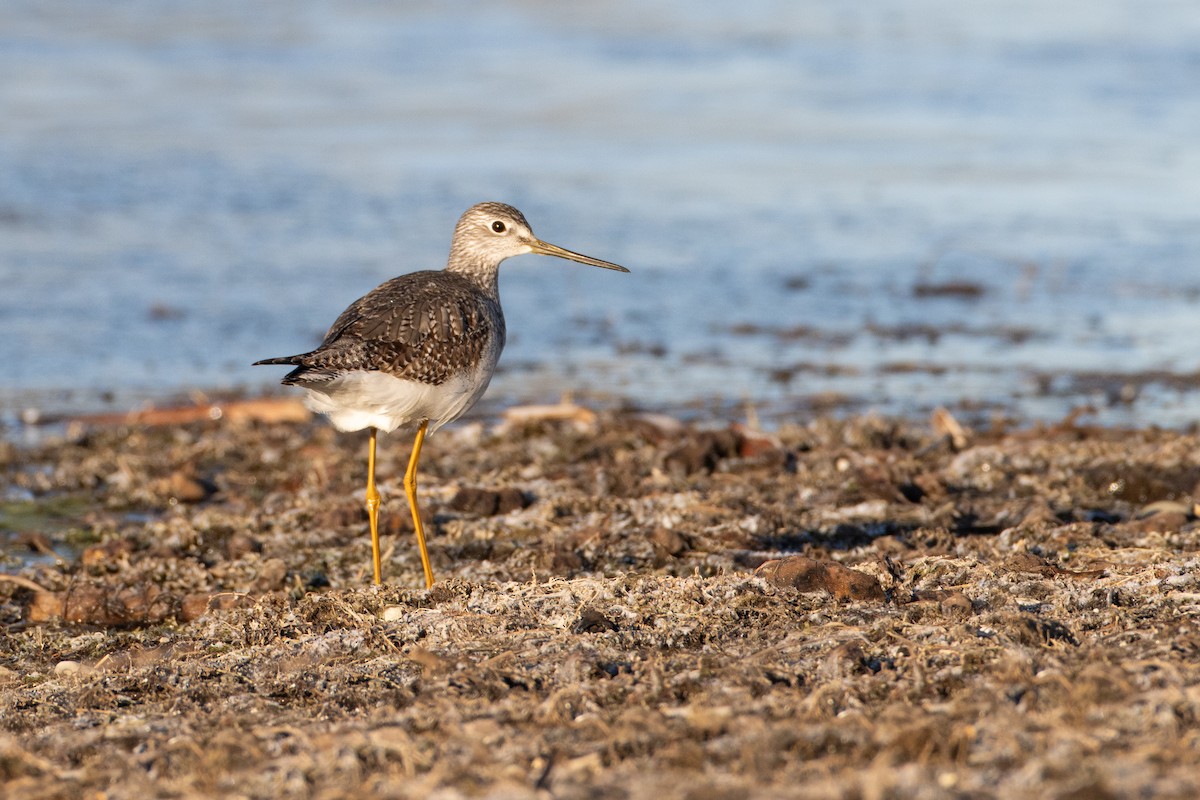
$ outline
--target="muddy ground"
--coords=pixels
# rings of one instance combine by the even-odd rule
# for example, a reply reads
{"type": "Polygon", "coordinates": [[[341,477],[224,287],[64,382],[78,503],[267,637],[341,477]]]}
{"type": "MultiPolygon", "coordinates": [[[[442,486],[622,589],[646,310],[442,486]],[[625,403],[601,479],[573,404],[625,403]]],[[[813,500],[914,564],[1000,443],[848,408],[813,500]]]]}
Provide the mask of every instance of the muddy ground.
{"type": "Polygon", "coordinates": [[[188,424],[74,426],[65,437],[31,447],[0,444],[4,534],[10,541],[0,592],[0,794],[7,798],[285,797],[724,798],[1075,798],[1200,796],[1200,521],[1200,437],[1175,432],[1096,430],[1076,425],[962,432],[948,420],[823,419],[783,426],[767,437],[725,424],[698,427],[634,413],[546,420],[536,414],[511,425],[458,422],[427,441],[420,485],[438,585],[424,590],[400,480],[408,455],[407,436],[382,438],[386,586],[371,587],[363,492],[366,434],[338,435],[320,422],[264,423],[234,417],[188,424]],[[876,590],[850,593],[820,581],[799,584],[763,562],[795,555],[852,568],[876,590]]]}

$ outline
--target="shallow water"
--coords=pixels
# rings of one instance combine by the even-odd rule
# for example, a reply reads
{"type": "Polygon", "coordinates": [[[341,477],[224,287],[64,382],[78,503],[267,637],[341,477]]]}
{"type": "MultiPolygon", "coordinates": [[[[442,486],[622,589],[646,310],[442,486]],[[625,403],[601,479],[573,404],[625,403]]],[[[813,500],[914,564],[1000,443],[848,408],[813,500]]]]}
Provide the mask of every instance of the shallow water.
{"type": "Polygon", "coordinates": [[[552,399],[565,390],[672,409],[729,405],[752,397],[763,413],[786,416],[826,407],[918,414],[942,403],[970,415],[1054,419],[1087,402],[1103,423],[1186,425],[1200,416],[1197,370],[1200,228],[1200,14],[1190,2],[949,3],[690,3],[492,4],[238,3],[225,0],[193,6],[150,0],[113,6],[51,0],[0,5],[0,353],[4,423],[29,405],[46,411],[127,406],[188,389],[257,391],[274,386],[279,371],[248,366],[254,359],[306,350],[347,303],[394,273],[441,266],[457,214],[483,198],[515,203],[546,240],[629,266],[628,276],[530,257],[507,262],[501,284],[511,339],[489,397],[493,403],[552,399]],[[916,286],[964,282],[975,296],[917,297],[916,286]]]}

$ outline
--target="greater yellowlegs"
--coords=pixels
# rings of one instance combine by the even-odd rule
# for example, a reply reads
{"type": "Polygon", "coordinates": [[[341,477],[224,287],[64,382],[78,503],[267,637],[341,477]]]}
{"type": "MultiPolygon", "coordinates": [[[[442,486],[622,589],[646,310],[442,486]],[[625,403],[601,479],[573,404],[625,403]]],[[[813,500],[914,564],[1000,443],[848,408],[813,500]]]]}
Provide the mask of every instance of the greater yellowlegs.
{"type": "Polygon", "coordinates": [[[378,519],[381,497],[374,483],[377,430],[391,432],[404,424],[418,424],[403,484],[413,519],[427,587],[434,583],[416,492],[417,465],[425,435],[464,414],[485,392],[505,342],[505,323],[498,292],[498,267],[506,258],[527,253],[553,256],[627,273],[625,267],[582,255],[539,240],[520,211],[505,204],[490,202],[472,206],[458,220],[445,270],[412,272],[385,282],[349,306],[334,323],[320,346],[309,353],[257,361],[257,365],[283,364],[295,367],[281,382],[306,389],[309,407],[328,416],[335,427],[343,431],[370,430],[366,498],[370,526],[375,584],[382,582],[378,519]]]}

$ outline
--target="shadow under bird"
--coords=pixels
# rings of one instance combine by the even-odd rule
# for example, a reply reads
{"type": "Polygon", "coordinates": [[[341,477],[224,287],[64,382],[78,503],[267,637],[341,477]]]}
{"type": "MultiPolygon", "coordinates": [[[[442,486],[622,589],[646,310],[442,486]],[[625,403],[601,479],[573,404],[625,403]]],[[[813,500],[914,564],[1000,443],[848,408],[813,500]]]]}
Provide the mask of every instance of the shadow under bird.
{"type": "Polygon", "coordinates": [[[308,353],[257,361],[256,365],[294,365],[281,383],[305,388],[309,407],[327,416],[339,431],[370,429],[366,502],[369,516],[375,584],[382,582],[378,519],[381,497],[374,483],[377,431],[391,432],[403,425],[417,423],[416,435],[403,483],[413,519],[427,588],[434,583],[416,492],[417,467],[425,435],[467,412],[483,394],[491,378],[505,342],[505,323],[498,292],[498,268],[505,259],[527,253],[547,255],[627,273],[622,266],[579,254],[537,239],[521,212],[508,205],[488,201],[469,208],[457,222],[445,270],[415,272],[390,279],[349,306],[333,324],[319,348],[308,353]]]}

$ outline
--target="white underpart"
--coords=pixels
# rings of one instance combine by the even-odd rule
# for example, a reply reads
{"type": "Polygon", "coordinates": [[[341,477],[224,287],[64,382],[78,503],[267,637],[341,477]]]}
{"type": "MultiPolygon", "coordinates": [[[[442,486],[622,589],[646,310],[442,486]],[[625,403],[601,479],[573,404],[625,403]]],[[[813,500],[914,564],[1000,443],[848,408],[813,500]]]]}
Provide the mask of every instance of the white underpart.
{"type": "Polygon", "coordinates": [[[306,403],[314,411],[328,415],[332,424],[341,431],[353,431],[373,427],[389,433],[402,425],[428,420],[430,434],[442,425],[459,417],[479,399],[487,388],[495,364],[486,359],[474,372],[455,375],[438,386],[395,377],[379,371],[352,371],[328,383],[307,387],[306,403]]]}

